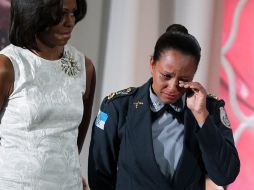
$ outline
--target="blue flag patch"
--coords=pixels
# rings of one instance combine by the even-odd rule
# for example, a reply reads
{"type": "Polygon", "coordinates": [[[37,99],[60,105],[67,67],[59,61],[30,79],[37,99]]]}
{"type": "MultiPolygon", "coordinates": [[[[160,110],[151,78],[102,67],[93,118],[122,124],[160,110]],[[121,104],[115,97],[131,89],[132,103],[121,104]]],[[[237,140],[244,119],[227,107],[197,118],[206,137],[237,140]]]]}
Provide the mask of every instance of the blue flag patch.
{"type": "Polygon", "coordinates": [[[96,118],[95,125],[101,129],[104,130],[104,126],[108,117],[108,115],[100,110],[98,113],[97,117],[96,118]]]}

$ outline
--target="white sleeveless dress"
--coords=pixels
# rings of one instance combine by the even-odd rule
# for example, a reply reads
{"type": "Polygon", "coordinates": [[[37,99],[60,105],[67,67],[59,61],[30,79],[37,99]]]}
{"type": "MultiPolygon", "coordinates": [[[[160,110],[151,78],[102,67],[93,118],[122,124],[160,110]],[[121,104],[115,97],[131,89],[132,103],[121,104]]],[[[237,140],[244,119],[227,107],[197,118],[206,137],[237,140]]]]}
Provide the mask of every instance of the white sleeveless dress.
{"type": "Polygon", "coordinates": [[[0,113],[0,190],[82,190],[81,171],[77,146],[78,127],[82,119],[83,111],[83,104],[82,97],[85,91],[85,75],[84,56],[70,45],[65,46],[64,51],[77,64],[78,68],[76,75],[70,75],[62,69],[62,60],[51,61],[40,58],[28,50],[17,47],[12,44],[3,49],[0,53],[10,58],[14,68],[15,74],[14,91],[10,96],[5,106],[0,113]]]}

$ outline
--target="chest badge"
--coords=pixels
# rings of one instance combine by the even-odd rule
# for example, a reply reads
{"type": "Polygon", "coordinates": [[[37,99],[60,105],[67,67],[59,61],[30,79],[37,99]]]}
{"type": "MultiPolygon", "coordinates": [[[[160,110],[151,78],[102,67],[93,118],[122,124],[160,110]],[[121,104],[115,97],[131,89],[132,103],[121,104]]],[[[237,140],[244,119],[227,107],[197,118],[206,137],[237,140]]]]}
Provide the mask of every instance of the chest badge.
{"type": "Polygon", "coordinates": [[[133,103],[136,109],[140,108],[138,107],[144,104],[143,103],[143,102],[138,101],[133,103]]]}

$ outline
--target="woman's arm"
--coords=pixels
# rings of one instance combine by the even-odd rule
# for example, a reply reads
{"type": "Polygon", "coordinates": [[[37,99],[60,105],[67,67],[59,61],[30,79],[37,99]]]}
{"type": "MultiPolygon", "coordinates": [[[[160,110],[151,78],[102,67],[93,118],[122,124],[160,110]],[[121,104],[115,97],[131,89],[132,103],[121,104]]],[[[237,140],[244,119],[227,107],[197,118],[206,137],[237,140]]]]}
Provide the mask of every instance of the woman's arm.
{"type": "Polygon", "coordinates": [[[92,109],[94,96],[96,81],[96,76],[95,69],[92,62],[89,58],[86,57],[85,59],[86,75],[86,91],[83,97],[83,102],[84,108],[83,117],[81,123],[79,127],[79,130],[77,142],[79,153],[81,152],[82,148],[85,138],[89,125],[90,122],[92,109]]]}
{"type": "Polygon", "coordinates": [[[196,120],[199,127],[196,134],[201,152],[205,167],[207,171],[208,176],[218,185],[224,186],[229,184],[233,182],[237,176],[239,172],[240,168],[240,163],[237,151],[234,142],[232,130],[224,107],[225,103],[223,100],[217,100],[208,96],[206,90],[200,83],[196,82],[187,82],[179,81],[179,86],[187,90],[191,90],[191,93],[187,97],[187,106],[191,111],[196,120]]]}
{"type": "Polygon", "coordinates": [[[9,97],[13,90],[14,80],[14,70],[12,66],[11,61],[6,57],[4,55],[0,55],[0,109],[1,111],[8,98],[9,97]]]}
{"type": "Polygon", "coordinates": [[[234,142],[232,130],[230,127],[230,124],[227,118],[224,106],[225,104],[223,100],[217,101],[212,101],[208,104],[210,113],[202,127],[196,134],[197,138],[199,142],[199,146],[202,153],[202,156],[207,173],[207,176],[216,184],[221,186],[225,186],[233,182],[236,178],[239,172],[240,168],[240,162],[236,148],[234,142]]]}

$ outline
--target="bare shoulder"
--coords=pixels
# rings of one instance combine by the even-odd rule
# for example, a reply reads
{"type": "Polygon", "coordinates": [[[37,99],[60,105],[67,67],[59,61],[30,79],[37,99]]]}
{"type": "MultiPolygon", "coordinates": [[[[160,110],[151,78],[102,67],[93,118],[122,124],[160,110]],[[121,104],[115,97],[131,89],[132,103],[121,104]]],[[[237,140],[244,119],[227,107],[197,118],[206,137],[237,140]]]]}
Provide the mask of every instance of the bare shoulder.
{"type": "Polygon", "coordinates": [[[14,71],[13,67],[9,58],[5,56],[0,54],[0,111],[6,100],[12,92],[13,91],[14,77],[14,71]]]}
{"type": "Polygon", "coordinates": [[[92,75],[93,75],[93,74],[95,70],[93,63],[91,59],[87,57],[85,57],[85,65],[87,72],[88,73],[92,75]]]}
{"type": "Polygon", "coordinates": [[[13,72],[13,69],[10,59],[4,55],[0,54],[0,74],[8,72],[6,73],[10,73],[13,72]]]}
{"type": "Polygon", "coordinates": [[[95,77],[95,69],[93,64],[91,60],[92,59],[90,59],[87,57],[85,57],[85,64],[87,79],[89,81],[93,80],[95,77]]]}
{"type": "Polygon", "coordinates": [[[86,75],[86,88],[87,86],[85,95],[88,99],[88,97],[93,97],[96,83],[96,74],[94,66],[91,60],[87,57],[85,57],[85,61],[86,75]]]}
{"type": "Polygon", "coordinates": [[[9,82],[14,80],[14,70],[11,62],[9,58],[4,55],[0,54],[0,79],[1,79],[0,83],[6,82],[7,81],[9,82]]]}

